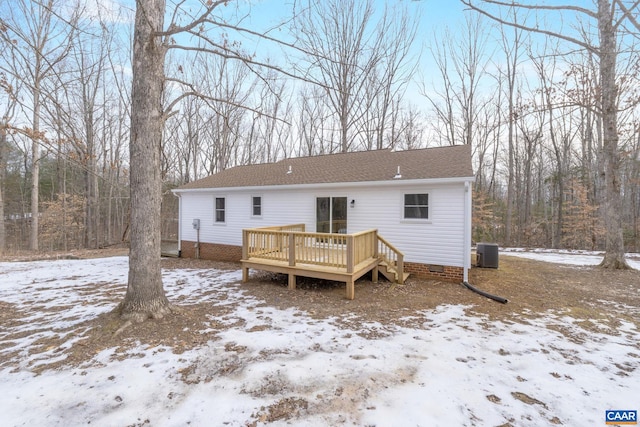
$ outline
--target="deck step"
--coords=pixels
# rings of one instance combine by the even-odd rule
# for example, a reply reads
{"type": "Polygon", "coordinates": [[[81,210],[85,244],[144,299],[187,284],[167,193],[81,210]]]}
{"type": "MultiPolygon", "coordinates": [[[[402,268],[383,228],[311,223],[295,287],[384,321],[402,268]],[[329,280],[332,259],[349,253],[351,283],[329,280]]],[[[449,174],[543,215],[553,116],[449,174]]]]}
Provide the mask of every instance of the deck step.
{"type": "Polygon", "coordinates": [[[397,271],[395,267],[391,266],[385,261],[380,261],[379,266],[379,272],[384,276],[392,283],[404,283],[411,273],[403,272],[403,277],[401,281],[399,280],[397,271]]]}

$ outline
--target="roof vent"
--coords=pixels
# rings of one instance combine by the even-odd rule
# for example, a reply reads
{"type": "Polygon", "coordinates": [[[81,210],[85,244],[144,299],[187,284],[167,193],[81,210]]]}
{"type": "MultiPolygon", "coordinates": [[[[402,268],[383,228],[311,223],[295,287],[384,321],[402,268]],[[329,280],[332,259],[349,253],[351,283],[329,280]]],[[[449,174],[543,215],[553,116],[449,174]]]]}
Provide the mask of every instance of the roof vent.
{"type": "Polygon", "coordinates": [[[397,179],[403,178],[402,177],[402,176],[400,172],[400,166],[397,167],[397,172],[395,176],[392,178],[397,179]]]}
{"type": "Polygon", "coordinates": [[[287,172],[285,173],[290,174],[292,173],[292,167],[290,164],[287,172]]]}

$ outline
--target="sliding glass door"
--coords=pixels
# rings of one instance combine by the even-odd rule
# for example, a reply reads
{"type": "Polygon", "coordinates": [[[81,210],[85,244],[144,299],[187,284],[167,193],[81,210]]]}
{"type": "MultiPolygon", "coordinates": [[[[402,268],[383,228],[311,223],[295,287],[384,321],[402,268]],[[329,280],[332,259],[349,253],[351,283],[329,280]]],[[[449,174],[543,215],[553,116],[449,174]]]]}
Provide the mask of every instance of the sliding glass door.
{"type": "Polygon", "coordinates": [[[347,234],[347,197],[318,197],[316,200],[316,214],[317,218],[316,227],[316,232],[329,233],[334,233],[347,234]]]}

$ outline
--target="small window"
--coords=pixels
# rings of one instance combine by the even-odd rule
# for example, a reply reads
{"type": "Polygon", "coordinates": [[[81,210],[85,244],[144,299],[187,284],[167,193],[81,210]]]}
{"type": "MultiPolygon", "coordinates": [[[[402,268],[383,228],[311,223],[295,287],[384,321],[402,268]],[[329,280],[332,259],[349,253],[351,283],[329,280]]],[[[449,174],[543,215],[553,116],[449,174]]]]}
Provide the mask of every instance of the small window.
{"type": "Polygon", "coordinates": [[[404,194],[404,219],[429,219],[428,200],[428,194],[424,193],[422,194],[404,194]]]}
{"type": "Polygon", "coordinates": [[[225,221],[225,198],[221,197],[216,197],[215,200],[215,222],[218,223],[224,223],[225,221]]]}
{"type": "Polygon", "coordinates": [[[252,216],[253,216],[257,217],[262,215],[261,204],[261,197],[259,196],[252,196],[252,216]]]}

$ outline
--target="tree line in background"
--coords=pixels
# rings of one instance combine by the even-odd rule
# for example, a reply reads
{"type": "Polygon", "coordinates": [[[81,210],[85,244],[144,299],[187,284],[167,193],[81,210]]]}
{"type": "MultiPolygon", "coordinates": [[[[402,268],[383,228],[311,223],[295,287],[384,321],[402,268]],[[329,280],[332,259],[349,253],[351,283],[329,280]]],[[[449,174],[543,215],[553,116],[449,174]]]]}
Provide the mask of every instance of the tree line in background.
{"type": "MultiPolygon", "coordinates": [[[[236,165],[272,162],[288,157],[389,148],[400,150],[443,145],[472,144],[475,175],[473,241],[494,241],[505,245],[605,250],[608,235],[604,205],[609,192],[607,163],[614,162],[619,190],[621,231],[627,251],[640,251],[640,58],[638,51],[637,4],[598,0],[592,9],[568,10],[576,15],[590,11],[559,38],[529,31],[530,21],[546,11],[493,4],[500,9],[499,20],[470,11],[457,29],[436,28],[428,39],[421,37],[419,5],[399,3],[377,11],[371,1],[298,2],[276,31],[255,31],[242,25],[243,10],[221,5],[212,18],[192,27],[175,19],[182,32],[168,37],[163,98],[164,126],[159,173],[163,183],[162,236],[176,239],[177,201],[170,189],[236,165]],[[617,126],[615,152],[607,155],[606,132],[602,103],[602,31],[598,6],[603,3],[616,12],[614,37],[617,126]],[[268,47],[269,56],[263,56],[251,42],[268,47]]],[[[130,228],[129,149],[131,114],[131,13],[124,10],[105,10],[65,0],[0,0],[0,251],[96,248],[127,241],[130,228]]]]}

